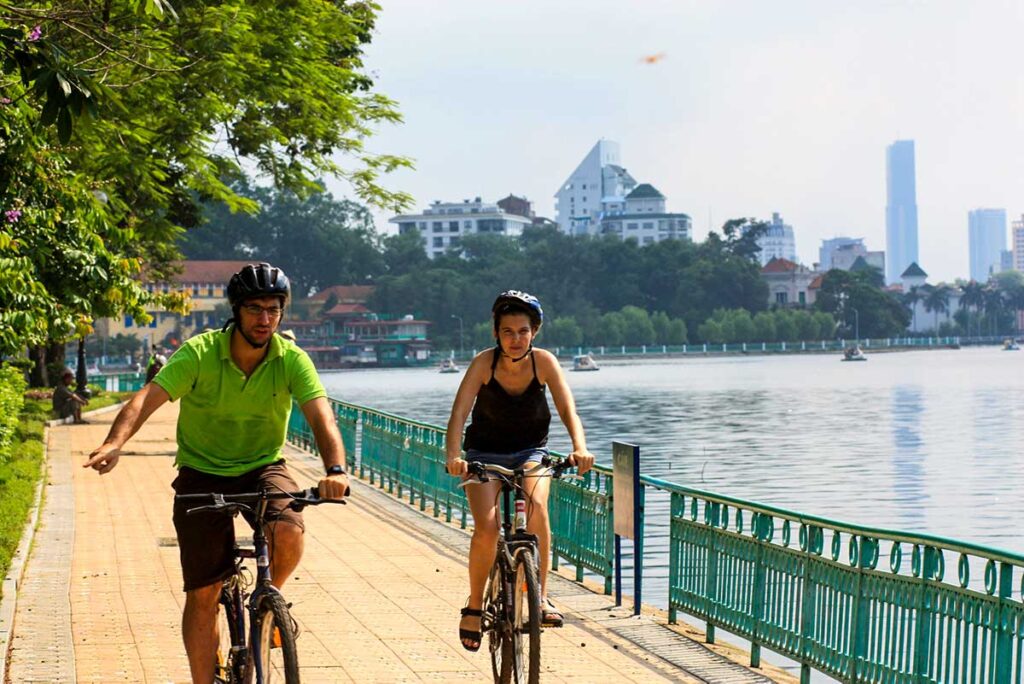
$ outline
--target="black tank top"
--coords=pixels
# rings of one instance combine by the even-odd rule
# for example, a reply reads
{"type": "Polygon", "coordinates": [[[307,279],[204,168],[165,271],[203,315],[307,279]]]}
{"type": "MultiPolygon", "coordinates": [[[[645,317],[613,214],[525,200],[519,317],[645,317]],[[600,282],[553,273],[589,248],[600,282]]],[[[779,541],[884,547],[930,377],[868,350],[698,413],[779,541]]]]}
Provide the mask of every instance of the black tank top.
{"type": "Polygon", "coordinates": [[[535,362],[532,351],[530,355],[534,378],[522,394],[513,396],[509,394],[493,375],[501,352],[495,348],[491,368],[491,378],[479,391],[472,412],[472,421],[466,431],[464,448],[496,453],[515,453],[526,449],[544,447],[547,442],[551,416],[547,401],[545,387],[538,381],[535,362]]]}

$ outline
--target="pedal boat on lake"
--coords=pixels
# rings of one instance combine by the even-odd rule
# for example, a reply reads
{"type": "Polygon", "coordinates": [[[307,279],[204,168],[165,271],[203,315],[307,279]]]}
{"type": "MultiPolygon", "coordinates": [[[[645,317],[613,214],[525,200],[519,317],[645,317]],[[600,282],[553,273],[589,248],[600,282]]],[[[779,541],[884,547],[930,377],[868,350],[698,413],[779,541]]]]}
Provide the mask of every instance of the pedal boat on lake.
{"type": "Polygon", "coordinates": [[[459,373],[460,369],[452,358],[447,358],[442,360],[438,368],[438,372],[443,373],[459,373]]]}
{"type": "Polygon", "coordinates": [[[844,350],[842,361],[866,361],[867,357],[863,352],[859,346],[853,346],[844,350]]]}
{"type": "Polygon", "coordinates": [[[573,362],[572,371],[596,371],[600,370],[599,366],[591,354],[590,353],[583,355],[578,355],[573,357],[573,362]]]}
{"type": "Polygon", "coordinates": [[[1003,345],[1003,351],[1015,351],[1020,349],[1020,348],[1016,341],[1012,339],[1005,339],[1003,345]]]}

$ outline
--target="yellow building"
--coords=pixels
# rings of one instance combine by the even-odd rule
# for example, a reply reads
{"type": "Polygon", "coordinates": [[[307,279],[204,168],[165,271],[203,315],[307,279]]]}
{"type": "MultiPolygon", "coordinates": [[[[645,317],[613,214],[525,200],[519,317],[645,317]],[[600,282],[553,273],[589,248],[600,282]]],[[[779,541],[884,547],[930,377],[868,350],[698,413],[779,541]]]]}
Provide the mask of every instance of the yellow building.
{"type": "Polygon", "coordinates": [[[184,290],[191,293],[191,312],[185,316],[161,310],[149,311],[152,320],[144,325],[129,315],[119,319],[101,319],[96,321],[95,329],[99,337],[111,337],[118,334],[133,335],[141,340],[147,340],[151,349],[162,344],[166,338],[172,338],[177,342],[170,345],[176,346],[193,335],[209,328],[217,328],[223,325],[228,315],[215,311],[220,305],[222,310],[227,307],[226,286],[231,277],[250,261],[186,261],[182,263],[183,270],[168,283],[149,283],[145,286],[151,292],[167,292],[184,290]]]}

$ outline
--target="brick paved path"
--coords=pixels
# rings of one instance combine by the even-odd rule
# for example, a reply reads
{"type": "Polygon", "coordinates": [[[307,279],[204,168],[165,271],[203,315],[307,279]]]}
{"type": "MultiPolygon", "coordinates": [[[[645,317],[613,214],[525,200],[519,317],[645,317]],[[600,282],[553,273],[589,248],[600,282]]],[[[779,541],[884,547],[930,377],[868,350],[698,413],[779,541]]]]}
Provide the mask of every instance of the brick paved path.
{"type": "MultiPolygon", "coordinates": [[[[187,682],[189,672],[178,632],[183,597],[171,513],[175,404],[163,407],[128,445],[116,469],[103,477],[79,467],[87,453],[102,441],[114,414],[91,417],[89,426],[58,426],[49,432],[50,469],[41,520],[19,597],[7,673],[10,682],[187,682]]],[[[302,629],[298,641],[303,682],[347,682],[490,681],[490,663],[483,649],[475,655],[462,650],[457,638],[458,613],[467,592],[465,572],[466,533],[424,516],[372,487],[356,481],[350,505],[306,509],[306,556],[284,592],[302,629]]],[[[543,633],[543,682],[656,681],[764,682],[764,673],[749,670],[668,629],[649,617],[633,618],[613,608],[608,598],[555,576],[550,590],[557,604],[568,612],[566,627],[543,633]]],[[[290,450],[290,464],[301,487],[313,483],[321,470],[312,457],[290,450]]]]}

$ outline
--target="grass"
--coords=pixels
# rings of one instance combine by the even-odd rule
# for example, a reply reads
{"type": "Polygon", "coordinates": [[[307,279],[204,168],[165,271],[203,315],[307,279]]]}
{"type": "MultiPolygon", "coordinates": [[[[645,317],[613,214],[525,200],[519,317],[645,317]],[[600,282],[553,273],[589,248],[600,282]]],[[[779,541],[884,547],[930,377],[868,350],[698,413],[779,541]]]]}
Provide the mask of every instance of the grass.
{"type": "MultiPolygon", "coordinates": [[[[44,422],[52,418],[51,401],[45,398],[26,398],[15,435],[15,442],[9,461],[0,463],[0,577],[5,577],[20,540],[33,500],[36,486],[42,474],[44,422]]],[[[117,403],[126,399],[131,393],[115,393],[99,392],[86,407],[87,411],[117,403]]]]}

